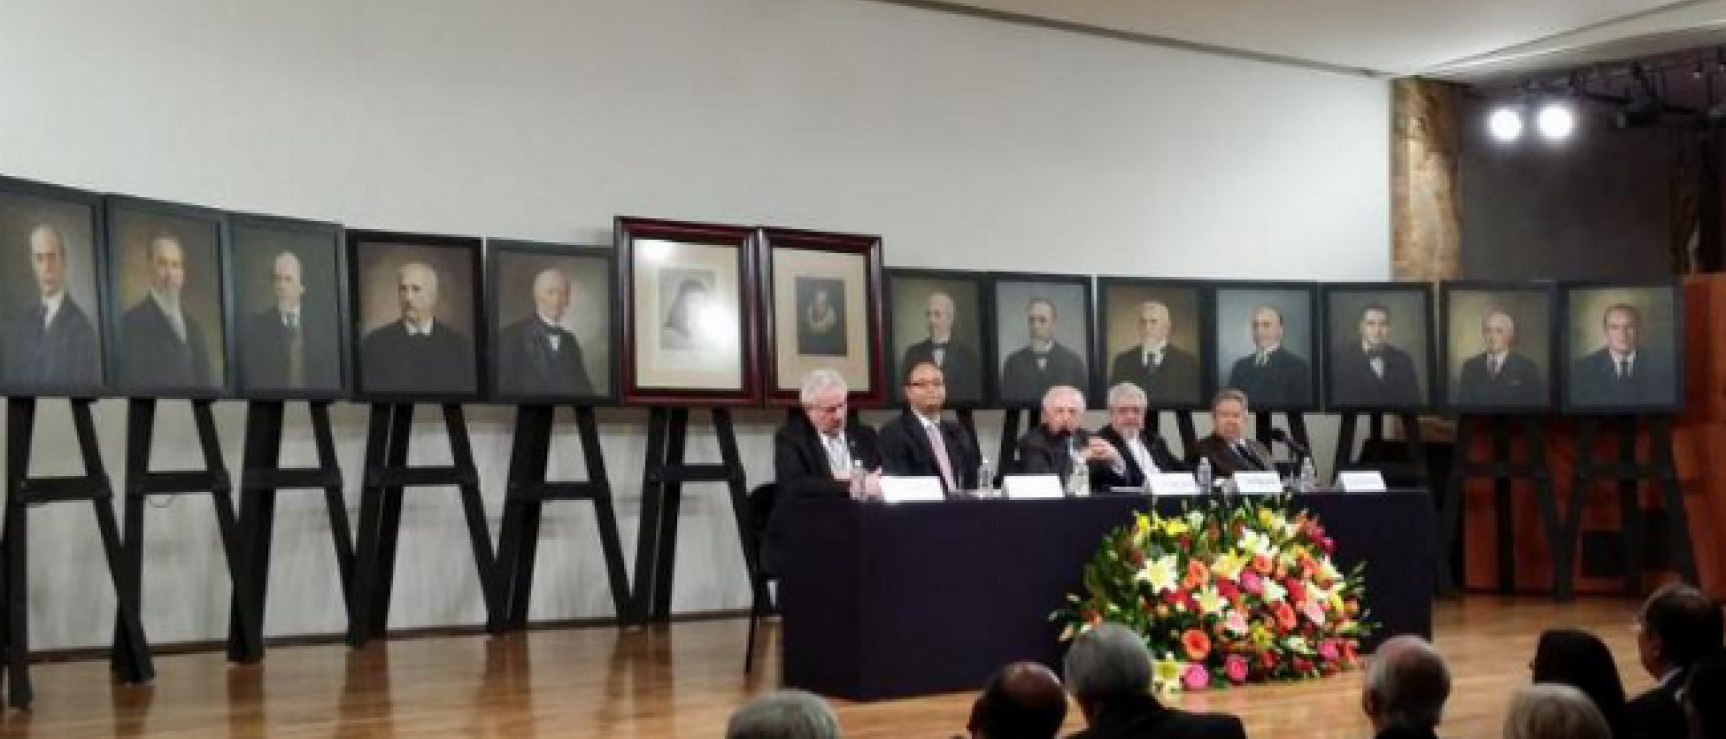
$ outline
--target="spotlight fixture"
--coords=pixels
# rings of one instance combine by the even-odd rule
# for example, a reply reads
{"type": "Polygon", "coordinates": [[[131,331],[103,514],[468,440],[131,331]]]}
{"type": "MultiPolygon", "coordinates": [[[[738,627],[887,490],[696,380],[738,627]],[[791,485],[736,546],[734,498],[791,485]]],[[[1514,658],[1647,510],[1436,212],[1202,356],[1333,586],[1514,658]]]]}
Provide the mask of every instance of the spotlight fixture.
{"type": "Polygon", "coordinates": [[[1489,116],[1488,123],[1489,131],[1496,140],[1503,142],[1511,142],[1517,140],[1521,135],[1524,125],[1522,111],[1516,106],[1507,105],[1497,109],[1489,116]]]}
{"type": "Polygon", "coordinates": [[[1551,101],[1541,106],[1536,118],[1536,126],[1541,135],[1548,140],[1562,140],[1568,138],[1575,128],[1575,117],[1569,104],[1563,102],[1551,101]]]}

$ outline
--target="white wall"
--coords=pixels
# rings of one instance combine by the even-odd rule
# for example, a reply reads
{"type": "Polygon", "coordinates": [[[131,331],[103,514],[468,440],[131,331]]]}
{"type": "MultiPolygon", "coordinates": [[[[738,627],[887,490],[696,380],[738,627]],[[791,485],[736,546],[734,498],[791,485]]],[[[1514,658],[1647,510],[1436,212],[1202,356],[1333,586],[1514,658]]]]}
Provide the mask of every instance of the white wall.
{"type": "MultiPolygon", "coordinates": [[[[1388,87],[1382,82],[1201,55],[858,0],[379,0],[90,2],[74,0],[1,0],[0,33],[0,173],[232,209],[343,221],[351,226],[608,244],[613,214],[883,233],[888,265],[1212,277],[1382,279],[1388,276],[1388,87]]],[[[145,566],[146,627],[157,642],[218,638],[225,632],[229,588],[208,503],[191,497],[151,511],[145,566]]],[[[112,600],[87,507],[60,505],[33,510],[31,589],[34,645],[45,648],[107,643],[112,600]]],[[[479,623],[483,616],[454,493],[428,489],[409,495],[392,627],[479,623]]],[[[334,633],[345,627],[319,495],[283,497],[268,618],[270,634],[334,633]]],[[[548,511],[533,618],[609,616],[610,604],[590,513],[583,504],[557,504],[548,511]]],[[[729,514],[713,485],[684,504],[676,610],[742,608],[749,600],[729,514]]],[[[628,409],[604,414],[608,466],[620,490],[620,523],[632,567],[645,412],[628,409]]],[[[493,527],[500,512],[510,415],[492,408],[471,413],[493,527]]],[[[740,440],[753,482],[770,476],[772,411],[743,414],[740,440]]],[[[355,509],[364,409],[343,407],[337,429],[355,509]]],[[[158,465],[195,459],[185,412],[169,408],[158,465]]],[[[39,472],[67,471],[68,429],[56,419],[35,456],[39,472]]],[[[120,473],[123,405],[101,403],[101,432],[112,472],[120,473]]],[[[240,406],[220,409],[230,464],[238,461],[240,406]]],[[[447,454],[429,422],[418,458],[435,462],[447,454]]],[[[307,461],[310,444],[293,428],[289,460],[307,461]]],[[[692,449],[709,461],[718,453],[704,427],[692,449]]],[[[580,474],[572,446],[553,474],[580,474]]]]}

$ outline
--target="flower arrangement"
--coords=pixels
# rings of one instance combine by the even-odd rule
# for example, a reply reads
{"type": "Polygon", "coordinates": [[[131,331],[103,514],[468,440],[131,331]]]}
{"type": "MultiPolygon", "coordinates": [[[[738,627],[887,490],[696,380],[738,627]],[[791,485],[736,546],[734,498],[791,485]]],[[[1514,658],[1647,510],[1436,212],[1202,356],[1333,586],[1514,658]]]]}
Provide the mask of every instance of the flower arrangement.
{"type": "Polygon", "coordinates": [[[1208,501],[1184,508],[1180,515],[1136,514],[1132,523],[1107,535],[1084,573],[1082,594],[1069,594],[1067,603],[1050,618],[1064,626],[1060,639],[1065,642],[1103,620],[1123,624],[1142,634],[1155,659],[1154,680],[1158,691],[1194,690],[1272,680],[1327,676],[1357,666],[1360,643],[1375,628],[1361,608],[1364,563],[1344,575],[1330,561],[1335,545],[1315,516],[1291,511],[1287,503],[1208,501]]]}

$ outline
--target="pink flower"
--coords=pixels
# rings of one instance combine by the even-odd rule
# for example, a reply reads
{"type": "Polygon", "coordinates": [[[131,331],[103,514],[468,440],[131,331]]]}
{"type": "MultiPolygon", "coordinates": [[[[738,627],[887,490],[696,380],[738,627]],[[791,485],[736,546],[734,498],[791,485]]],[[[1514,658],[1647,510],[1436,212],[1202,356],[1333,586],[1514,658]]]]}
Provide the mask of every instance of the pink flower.
{"type": "Polygon", "coordinates": [[[1334,662],[1338,660],[1340,655],[1337,644],[1335,640],[1327,639],[1320,643],[1318,649],[1318,653],[1321,658],[1328,662],[1334,662]]]}
{"type": "Polygon", "coordinates": [[[1321,605],[1315,600],[1307,600],[1302,603],[1302,612],[1310,622],[1321,625],[1325,623],[1325,614],[1321,605]]]}
{"type": "Polygon", "coordinates": [[[1241,684],[1246,681],[1249,671],[1249,664],[1244,656],[1237,654],[1231,654],[1226,658],[1224,667],[1226,675],[1232,683],[1241,684]]]}
{"type": "Polygon", "coordinates": [[[1258,574],[1251,571],[1244,571],[1240,580],[1241,587],[1251,594],[1258,595],[1263,593],[1263,585],[1261,577],[1258,574]]]}
{"type": "Polygon", "coordinates": [[[1237,635],[1247,634],[1248,626],[1244,616],[1240,611],[1236,610],[1229,613],[1225,618],[1223,622],[1224,628],[1237,635]]]}
{"type": "Polygon", "coordinates": [[[1189,663],[1182,676],[1182,682],[1184,687],[1189,690],[1202,690],[1208,688],[1210,676],[1208,672],[1201,663],[1189,663]]]}

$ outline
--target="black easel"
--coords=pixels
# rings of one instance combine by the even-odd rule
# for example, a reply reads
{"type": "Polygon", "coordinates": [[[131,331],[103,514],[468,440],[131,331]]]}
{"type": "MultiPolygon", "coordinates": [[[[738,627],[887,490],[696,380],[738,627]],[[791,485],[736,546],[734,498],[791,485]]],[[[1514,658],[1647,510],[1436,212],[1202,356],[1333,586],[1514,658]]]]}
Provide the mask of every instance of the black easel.
{"type": "MultiPolygon", "coordinates": [[[[1188,465],[1195,464],[1197,459],[1197,434],[1192,411],[1184,410],[1175,410],[1174,414],[1177,432],[1182,444],[1183,458],[1188,465]]],[[[1161,437],[1161,412],[1149,410],[1146,426],[1149,433],[1161,437]]]]}
{"type": "MultiPolygon", "coordinates": [[[[158,398],[135,398],[128,400],[124,528],[125,573],[122,582],[126,601],[141,612],[145,512],[150,506],[149,496],[209,495],[213,504],[234,595],[230,617],[249,631],[256,631],[258,616],[250,606],[257,601],[252,592],[252,582],[244,570],[230,476],[223,459],[212,410],[214,401],[207,399],[189,400],[203,461],[203,469],[156,472],[149,469],[153,446],[158,398]]],[[[116,671],[122,669],[122,651],[128,640],[124,624],[116,622],[114,661],[116,671]]]]}
{"type": "Polygon", "coordinates": [[[592,500],[600,534],[600,541],[616,612],[620,621],[628,616],[630,588],[623,558],[609,480],[606,471],[593,407],[585,405],[573,406],[574,418],[584,455],[588,479],[584,481],[552,481],[545,479],[553,438],[556,407],[551,405],[527,405],[518,407],[503,519],[499,537],[498,580],[504,590],[496,600],[500,609],[489,613],[488,631],[494,633],[526,627],[543,505],[546,501],[592,500]]]}
{"type": "Polygon", "coordinates": [[[361,648],[372,638],[386,635],[405,488],[455,486],[459,489],[487,614],[497,611],[497,566],[484,512],[477,469],[474,462],[463,408],[458,402],[440,405],[453,459],[451,466],[415,467],[408,464],[414,405],[408,402],[391,403],[379,402],[371,405],[367,442],[353,589],[350,596],[348,645],[361,648]]]}
{"type": "MultiPolygon", "coordinates": [[[[1579,537],[1584,496],[1601,483],[1617,482],[1622,526],[1622,558],[1625,594],[1641,594],[1642,541],[1644,536],[1639,488],[1643,481],[1657,484],[1661,489],[1664,508],[1667,512],[1671,552],[1677,570],[1686,582],[1697,583],[1698,577],[1688,532],[1688,521],[1673,459],[1671,420],[1665,416],[1624,416],[1613,418],[1586,417],[1580,420],[1577,461],[1566,517],[1565,536],[1572,547],[1579,537]],[[1597,461],[1592,453],[1594,442],[1603,425],[1618,435],[1618,457],[1612,461],[1597,461]],[[1647,460],[1639,460],[1637,453],[1637,432],[1641,421],[1645,421],[1649,440],[1647,460]]],[[[1565,569],[1567,591],[1573,586],[1574,570],[1565,569]]]]}
{"type": "Polygon", "coordinates": [[[318,466],[305,468],[280,468],[280,458],[286,403],[282,401],[253,401],[248,404],[243,453],[240,492],[242,502],[239,520],[244,577],[250,584],[251,603],[239,604],[240,591],[236,589],[229,629],[228,656],[231,661],[256,662],[264,656],[263,625],[266,608],[276,497],[278,490],[321,490],[324,495],[344,601],[351,609],[351,590],[355,553],[343,492],[343,478],[338,464],[329,413],[330,401],[309,401],[308,408],[317,454],[318,466]],[[237,614],[244,612],[252,614],[250,623],[242,623],[237,614]]]}
{"type": "Polygon", "coordinates": [[[1572,597],[1570,576],[1572,553],[1566,531],[1560,520],[1550,472],[1545,460],[1545,442],[1541,416],[1518,416],[1527,449],[1526,459],[1520,462],[1512,459],[1513,417],[1501,415],[1481,416],[1458,416],[1455,458],[1444,498],[1440,503],[1439,556],[1435,562],[1438,587],[1446,593],[1455,592],[1459,584],[1450,564],[1460,536],[1460,519],[1466,482],[1471,478],[1487,478],[1494,482],[1499,592],[1509,594],[1515,589],[1515,563],[1512,491],[1515,480],[1528,480],[1533,483],[1553,564],[1552,598],[1568,602],[1572,597]],[[1478,423],[1490,424],[1491,452],[1486,462],[1476,462],[1469,458],[1478,423]]]}
{"type": "MultiPolygon", "coordinates": [[[[1308,450],[1312,449],[1303,413],[1296,411],[1279,412],[1285,417],[1290,436],[1296,443],[1308,450]]],[[[1274,417],[1277,411],[1263,411],[1255,414],[1255,438],[1273,451],[1274,458],[1274,446],[1272,437],[1274,417]]]]}
{"type": "Polygon", "coordinates": [[[654,408],[650,412],[642,491],[643,496],[632,602],[630,612],[632,622],[669,621],[679,512],[683,482],[726,482],[755,602],[771,607],[772,601],[764,580],[750,561],[746,483],[729,408],[715,407],[710,409],[722,459],[718,464],[692,464],[684,462],[690,409],[686,407],[654,408]]]}
{"type": "Polygon", "coordinates": [[[1040,425],[1040,407],[1009,408],[1004,411],[998,458],[996,466],[996,485],[1000,484],[1003,477],[1017,469],[1017,443],[1021,435],[1020,422],[1023,414],[1026,431],[1040,425]]]}
{"type": "Polygon", "coordinates": [[[1431,487],[1424,444],[1421,435],[1418,417],[1415,413],[1347,412],[1342,414],[1333,470],[1339,473],[1351,467],[1370,465],[1378,467],[1387,477],[1418,478],[1423,486],[1431,487]],[[1372,455],[1373,448],[1385,441],[1385,421],[1388,416],[1396,418],[1401,422],[1408,461],[1403,463],[1389,463],[1372,455]],[[1367,419],[1367,435],[1359,456],[1353,453],[1361,416],[1367,419]]]}
{"type": "Polygon", "coordinates": [[[121,680],[135,684],[154,679],[153,663],[136,605],[124,584],[125,554],[113,507],[113,490],[101,458],[91,410],[93,399],[75,398],[69,401],[77,442],[84,469],[83,475],[59,477],[30,477],[29,469],[38,399],[31,397],[8,398],[7,449],[7,502],[4,535],[0,537],[0,558],[5,560],[0,592],[5,606],[0,611],[0,647],[4,647],[5,659],[0,662],[0,676],[9,676],[7,696],[12,708],[29,708],[34,696],[29,671],[28,609],[28,508],[49,503],[88,501],[92,504],[118,603],[118,627],[121,637],[115,645],[114,666],[121,680]]]}

